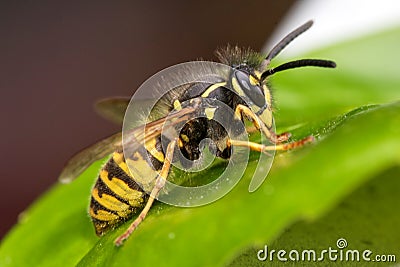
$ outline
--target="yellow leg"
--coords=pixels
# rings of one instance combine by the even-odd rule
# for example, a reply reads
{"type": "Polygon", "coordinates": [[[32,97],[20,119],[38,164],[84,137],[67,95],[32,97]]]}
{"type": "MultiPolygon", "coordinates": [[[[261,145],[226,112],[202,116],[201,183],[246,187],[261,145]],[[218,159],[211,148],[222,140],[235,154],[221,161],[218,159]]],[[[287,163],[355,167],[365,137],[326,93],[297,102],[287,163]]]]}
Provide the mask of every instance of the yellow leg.
{"type": "Polygon", "coordinates": [[[276,135],[276,134],[266,127],[266,126],[250,108],[246,106],[240,104],[236,106],[235,113],[236,118],[241,119],[242,119],[243,115],[247,116],[248,117],[252,120],[254,125],[257,130],[261,130],[267,137],[269,139],[274,143],[279,143],[284,141],[288,139],[289,137],[288,135],[286,139],[287,134],[279,139],[276,135]]]}
{"type": "Polygon", "coordinates": [[[238,119],[242,119],[243,115],[245,115],[251,119],[253,121],[254,127],[249,128],[246,130],[250,133],[261,130],[271,141],[272,142],[276,144],[279,144],[286,141],[290,138],[291,134],[289,132],[285,132],[281,134],[277,135],[265,126],[265,125],[258,117],[249,107],[240,104],[236,106],[235,115],[238,119]]]}
{"type": "Polygon", "coordinates": [[[249,107],[240,104],[236,107],[235,111],[235,115],[237,119],[242,119],[243,115],[245,115],[250,118],[253,122],[254,126],[259,130],[261,129],[267,137],[271,137],[271,133],[264,124],[260,120],[257,116],[249,107]]]}
{"type": "Polygon", "coordinates": [[[117,238],[114,242],[116,246],[120,246],[132,233],[145,218],[160,190],[164,187],[170,168],[174,150],[177,141],[172,141],[167,148],[164,164],[155,183],[154,187],[144,208],[136,219],[132,223],[124,233],[117,238]]]}
{"type": "Polygon", "coordinates": [[[275,135],[275,140],[277,144],[287,141],[288,141],[288,140],[291,136],[292,135],[288,132],[285,132],[278,135],[275,135]]]}
{"type": "Polygon", "coordinates": [[[236,146],[247,147],[254,151],[256,151],[266,153],[266,152],[275,150],[276,151],[280,151],[287,150],[302,146],[307,143],[311,142],[315,139],[314,138],[313,136],[309,136],[301,140],[289,143],[281,144],[274,146],[267,146],[260,144],[252,142],[243,141],[237,140],[232,140],[228,139],[227,143],[228,147],[232,146],[236,146]]]}
{"type": "MultiPolygon", "coordinates": [[[[274,136],[272,141],[275,141],[277,143],[281,143],[287,141],[291,136],[292,135],[288,132],[285,132],[278,135],[275,135],[275,134],[271,132],[271,136],[274,136]]],[[[259,128],[258,130],[254,125],[246,128],[247,133],[251,134],[252,133],[259,132],[259,128]]]]}

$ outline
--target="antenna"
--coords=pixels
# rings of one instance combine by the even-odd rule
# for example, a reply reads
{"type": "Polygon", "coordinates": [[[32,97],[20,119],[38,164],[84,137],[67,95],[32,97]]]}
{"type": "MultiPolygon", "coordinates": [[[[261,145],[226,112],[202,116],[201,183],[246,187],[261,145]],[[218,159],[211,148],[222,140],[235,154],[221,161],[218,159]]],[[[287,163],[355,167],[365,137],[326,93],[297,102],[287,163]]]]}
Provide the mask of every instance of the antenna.
{"type": "Polygon", "coordinates": [[[299,60],[291,61],[278,66],[279,67],[269,69],[262,73],[261,77],[261,81],[265,80],[267,77],[272,75],[278,72],[286,70],[291,69],[309,66],[321,67],[330,68],[334,68],[336,67],[336,63],[332,61],[328,60],[314,59],[301,59],[299,60]]]}
{"type": "Polygon", "coordinates": [[[274,58],[291,42],[298,36],[307,30],[313,25],[313,21],[311,20],[310,20],[293,31],[291,32],[286,36],[277,44],[272,48],[268,55],[267,55],[263,64],[265,67],[269,65],[270,61],[274,58]]]}

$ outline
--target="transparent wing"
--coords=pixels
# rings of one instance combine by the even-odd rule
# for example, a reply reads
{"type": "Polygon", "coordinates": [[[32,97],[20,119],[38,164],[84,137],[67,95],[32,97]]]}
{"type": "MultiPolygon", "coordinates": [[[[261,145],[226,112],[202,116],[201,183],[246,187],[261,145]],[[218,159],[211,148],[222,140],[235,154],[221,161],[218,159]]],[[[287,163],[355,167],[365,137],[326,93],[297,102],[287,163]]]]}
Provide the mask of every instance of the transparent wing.
{"type": "Polygon", "coordinates": [[[110,121],[121,125],[123,121],[125,112],[131,98],[127,97],[112,97],[108,98],[102,99],[96,102],[94,107],[97,113],[106,119],[110,121]]]}
{"type": "MultiPolygon", "coordinates": [[[[95,110],[99,115],[108,120],[117,124],[122,125],[124,118],[125,113],[127,108],[130,103],[131,99],[130,97],[111,97],[105,98],[100,100],[96,102],[94,106],[95,110]]],[[[134,105],[136,109],[140,110],[144,107],[152,107],[155,101],[152,99],[139,99],[141,100],[136,100],[131,103],[131,105],[134,105]]],[[[167,102],[171,99],[166,99],[162,104],[157,107],[159,114],[157,114],[162,116],[162,114],[168,112],[168,108],[172,107],[172,104],[168,105],[167,102]]]]}
{"type": "Polygon", "coordinates": [[[87,168],[94,162],[110,154],[116,150],[121,148],[122,133],[116,133],[84,149],[73,156],[66,164],[59,177],[59,181],[63,183],[68,183],[76,178],[87,168]]]}
{"type": "MultiPolygon", "coordinates": [[[[117,150],[122,150],[122,133],[117,133],[100,141],[80,151],[69,160],[62,171],[59,177],[59,182],[66,183],[70,182],[76,178],[87,168],[93,163],[117,150]]],[[[194,106],[184,108],[179,111],[171,112],[168,116],[146,124],[145,127],[138,127],[130,130],[128,137],[124,141],[126,145],[130,145],[130,147],[137,148],[145,143],[146,141],[161,135],[163,131],[173,128],[175,125],[183,123],[191,119],[197,108],[195,104],[194,106]]]]}
{"type": "Polygon", "coordinates": [[[165,116],[173,107],[173,101],[178,98],[189,88],[196,83],[189,83],[180,86],[166,93],[159,101],[155,101],[155,99],[150,97],[148,98],[139,99],[127,97],[110,97],[98,100],[94,105],[94,109],[99,115],[108,120],[117,124],[122,125],[127,107],[130,105],[134,106],[138,110],[145,110],[149,107],[153,107],[156,102],[152,113],[153,119],[158,119],[165,116]]]}

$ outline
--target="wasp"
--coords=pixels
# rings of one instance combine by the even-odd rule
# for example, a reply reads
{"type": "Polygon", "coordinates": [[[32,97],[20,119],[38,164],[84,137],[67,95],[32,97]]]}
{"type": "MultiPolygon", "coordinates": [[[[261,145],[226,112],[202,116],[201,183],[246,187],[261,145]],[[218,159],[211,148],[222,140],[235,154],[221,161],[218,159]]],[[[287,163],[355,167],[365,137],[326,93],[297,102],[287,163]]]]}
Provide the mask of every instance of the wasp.
{"type": "MultiPolygon", "coordinates": [[[[115,228],[125,221],[137,216],[124,233],[114,241],[117,246],[123,243],[145,218],[155,199],[168,178],[175,150],[179,150],[188,160],[196,160],[200,157],[199,142],[208,137],[217,144],[215,153],[218,158],[230,159],[232,147],[239,146],[263,153],[272,150],[289,150],[314,140],[312,136],[297,141],[289,142],[290,133],[275,134],[272,128],[273,121],[272,112],[272,97],[267,78],[278,72],[290,69],[309,66],[332,68],[337,67],[333,61],[316,59],[303,59],[291,61],[273,68],[269,67],[270,63],[291,41],[311,27],[313,22],[309,21],[290,33],[274,46],[266,56],[254,51],[231,46],[215,51],[221,63],[231,66],[232,70],[220,82],[213,84],[192,84],[188,86],[176,88],[162,99],[161,117],[147,123],[145,127],[132,130],[132,138],[141,139],[144,145],[125,158],[122,146],[122,133],[117,133],[81,151],[69,160],[60,176],[61,181],[70,181],[77,177],[93,162],[111,154],[108,160],[99,172],[98,177],[92,189],[89,211],[96,233],[100,236],[115,228]],[[234,140],[227,137],[227,132],[219,124],[214,122],[212,114],[206,117],[196,118],[195,114],[200,110],[207,113],[207,101],[213,99],[223,102],[234,111],[234,116],[228,119],[233,123],[247,121],[276,145],[268,146],[253,142],[234,140]],[[141,186],[144,177],[133,177],[127,166],[127,160],[138,166],[151,165],[157,173],[157,178],[152,186],[151,194],[147,194],[141,186]],[[179,122],[186,122],[177,138],[169,141],[165,150],[162,145],[162,127],[167,120],[172,120],[172,125],[179,122]],[[231,86],[233,90],[226,90],[227,85],[231,86]],[[182,106],[184,101],[190,104],[182,106]]],[[[98,103],[99,110],[105,117],[121,122],[130,99],[111,98],[98,103]]]]}

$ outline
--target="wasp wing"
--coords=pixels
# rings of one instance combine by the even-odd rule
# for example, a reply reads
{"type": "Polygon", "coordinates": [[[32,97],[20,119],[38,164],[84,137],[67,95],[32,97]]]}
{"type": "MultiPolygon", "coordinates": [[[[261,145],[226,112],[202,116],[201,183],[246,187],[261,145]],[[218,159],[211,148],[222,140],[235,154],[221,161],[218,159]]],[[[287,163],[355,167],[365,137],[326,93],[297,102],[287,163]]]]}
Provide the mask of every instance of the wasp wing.
{"type": "Polygon", "coordinates": [[[155,120],[165,116],[173,107],[173,101],[181,96],[187,89],[191,87],[195,83],[188,83],[180,86],[166,93],[161,99],[157,100],[153,98],[147,98],[139,99],[127,97],[110,97],[98,100],[94,105],[94,109],[99,115],[108,120],[117,124],[122,125],[124,118],[128,105],[132,105],[138,110],[145,110],[149,107],[154,107],[152,115],[155,120]]]}
{"type": "Polygon", "coordinates": [[[125,112],[129,104],[130,98],[128,97],[112,97],[108,98],[102,99],[96,102],[94,106],[96,112],[103,117],[108,120],[117,124],[122,124],[124,117],[125,112]]]}
{"type": "MultiPolygon", "coordinates": [[[[117,133],[92,145],[79,152],[70,159],[65,166],[59,177],[59,181],[63,183],[67,183],[73,180],[77,177],[94,162],[108,155],[117,150],[122,150],[122,133],[117,133]]],[[[191,117],[196,110],[196,105],[184,108],[179,111],[173,111],[169,115],[158,120],[147,123],[144,127],[138,127],[133,129],[128,132],[128,138],[125,138],[124,142],[127,146],[133,144],[136,149],[139,145],[143,145],[146,141],[161,135],[163,131],[167,130],[178,124],[183,123],[191,119],[191,117]]]]}
{"type": "Polygon", "coordinates": [[[171,140],[178,137],[178,135],[177,126],[185,124],[188,121],[195,117],[197,111],[198,114],[198,107],[201,101],[197,101],[191,106],[185,107],[178,111],[175,110],[166,116],[154,121],[149,122],[142,126],[139,126],[130,130],[126,130],[124,137],[123,143],[124,149],[130,148],[128,153],[132,153],[134,150],[144,146],[146,142],[151,140],[157,137],[162,135],[166,137],[171,140]]]}
{"type": "Polygon", "coordinates": [[[63,183],[68,183],[73,180],[77,177],[87,168],[94,162],[110,154],[121,147],[122,133],[116,133],[84,149],[73,156],[66,164],[59,177],[59,181],[63,183]]]}
{"type": "MultiPolygon", "coordinates": [[[[117,124],[122,125],[124,118],[125,113],[129,104],[130,104],[131,98],[127,97],[108,97],[110,98],[105,98],[97,101],[94,106],[95,111],[101,116],[106,119],[117,124]]],[[[143,107],[151,107],[157,102],[153,99],[142,99],[136,100],[132,103],[139,111],[143,107]]],[[[173,105],[169,105],[166,109],[163,105],[164,111],[173,105]]],[[[162,104],[166,105],[165,103],[162,104]]]]}

